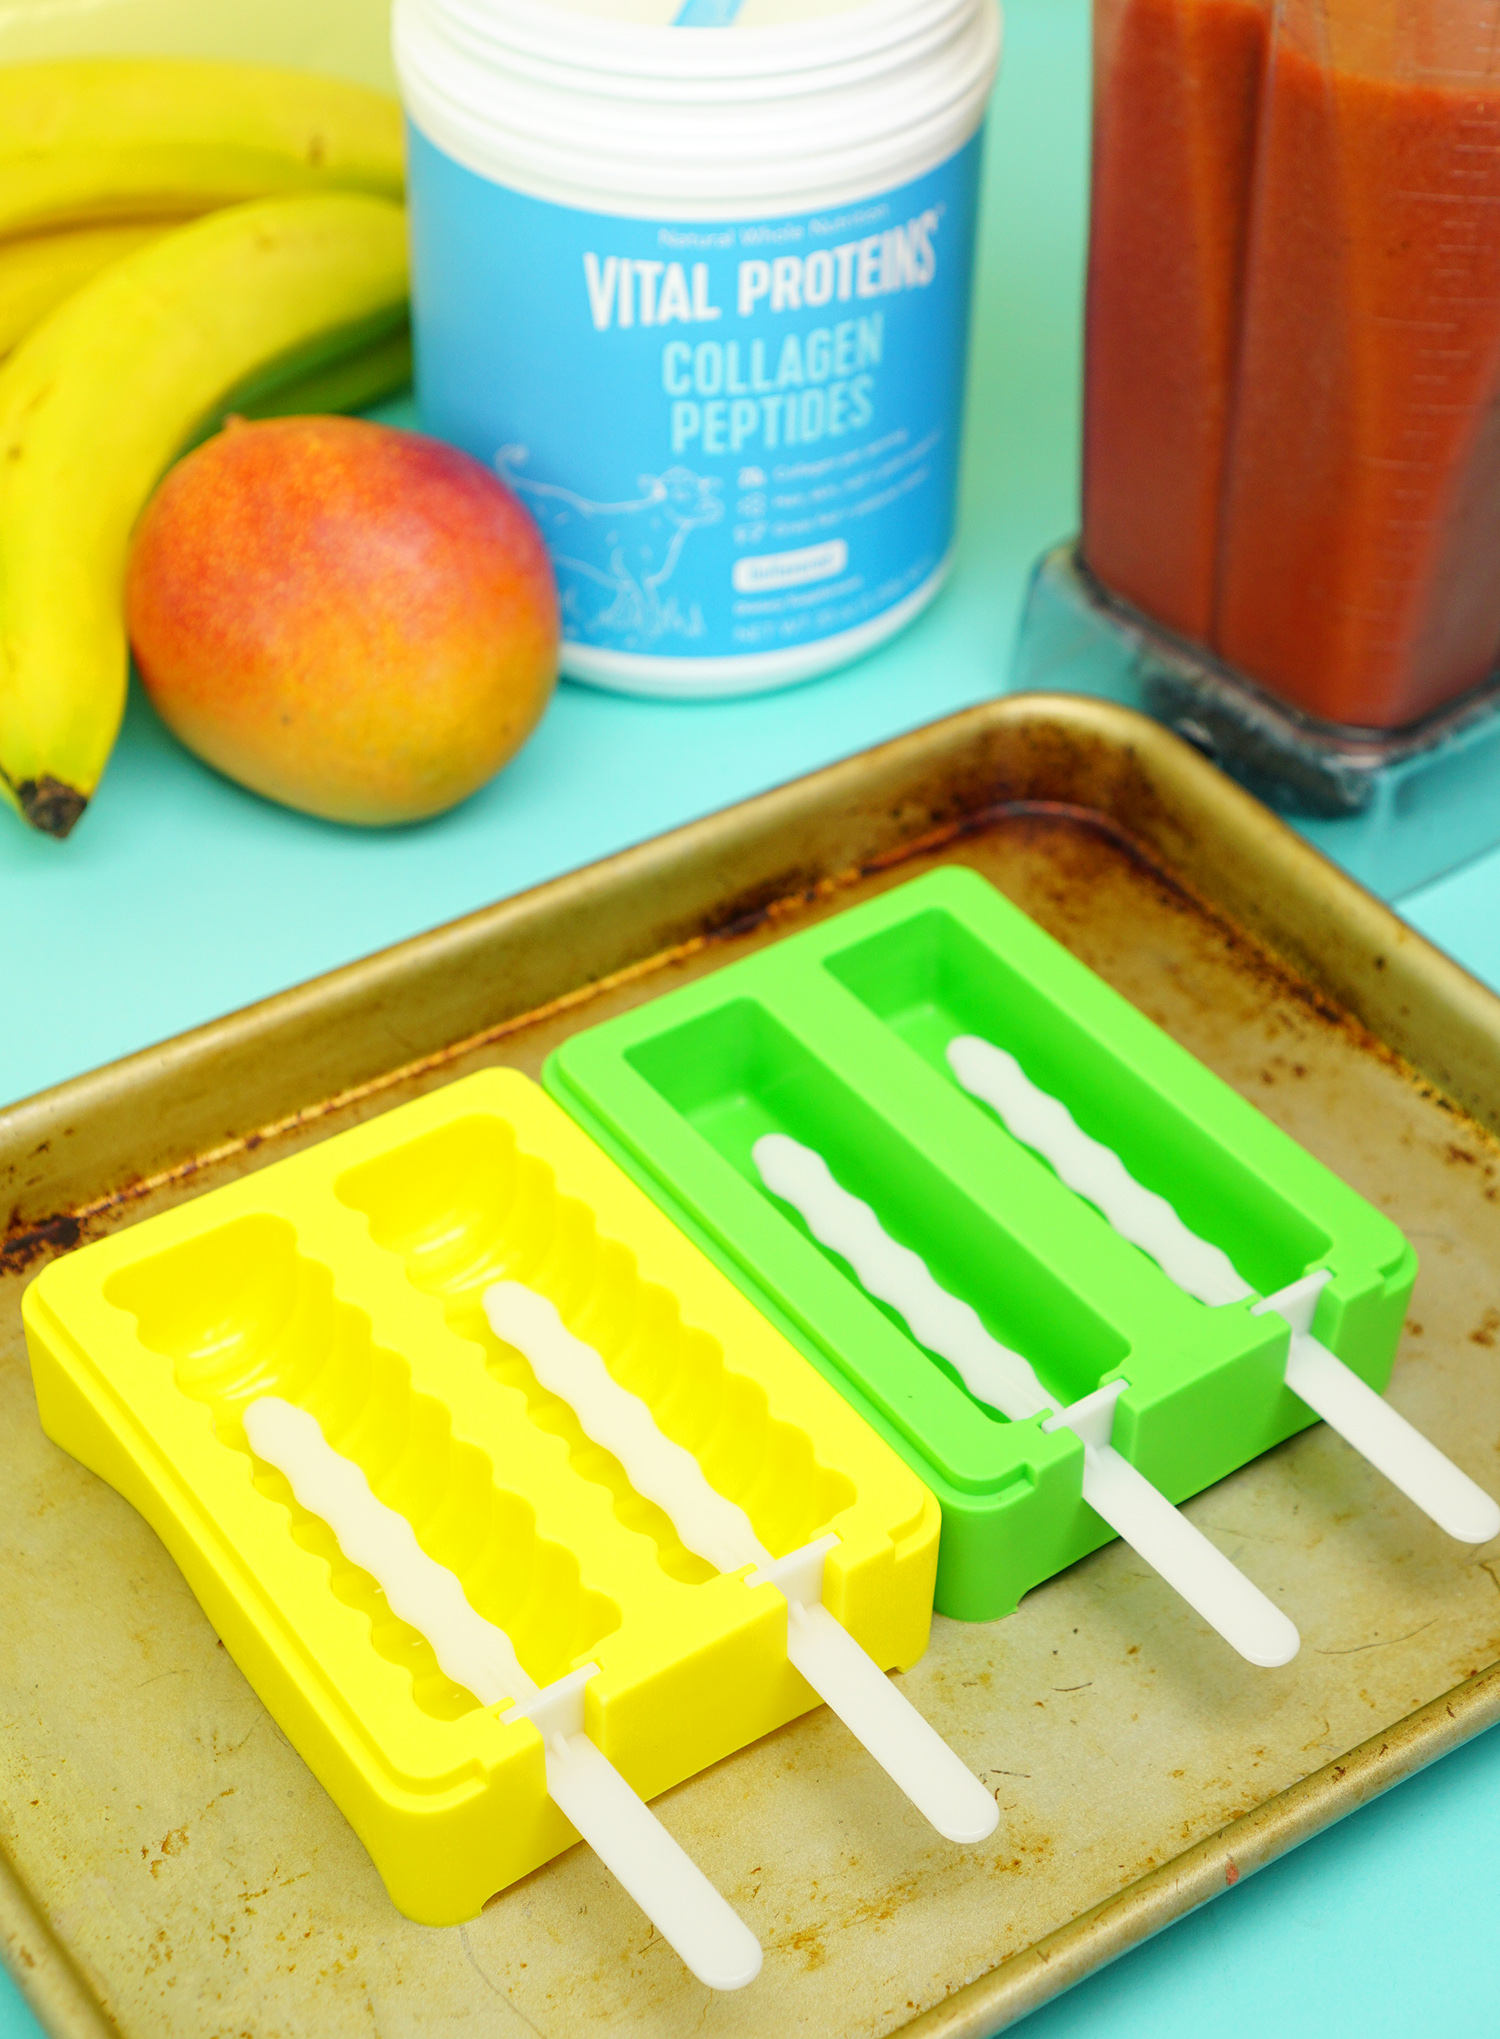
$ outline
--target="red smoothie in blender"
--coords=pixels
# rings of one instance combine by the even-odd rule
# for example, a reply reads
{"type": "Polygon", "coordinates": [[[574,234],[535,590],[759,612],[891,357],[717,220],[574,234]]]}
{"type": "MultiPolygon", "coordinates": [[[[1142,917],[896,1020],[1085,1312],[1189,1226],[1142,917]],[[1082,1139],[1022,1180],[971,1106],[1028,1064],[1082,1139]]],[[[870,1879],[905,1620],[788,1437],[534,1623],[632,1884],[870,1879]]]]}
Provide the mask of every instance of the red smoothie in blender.
{"type": "Polygon", "coordinates": [[[1258,101],[1268,42],[1269,12],[1258,0],[1097,0],[1095,12],[1095,112],[1086,350],[1083,542],[1087,563],[1106,585],[1173,630],[1206,643],[1212,631],[1217,523],[1240,314],[1240,294],[1258,101]]]}
{"type": "MultiPolygon", "coordinates": [[[[1106,585],[1294,706],[1331,721],[1391,729],[1477,685],[1500,660],[1500,95],[1481,31],[1497,12],[1491,0],[1279,0],[1236,187],[1227,170],[1229,145],[1183,157],[1179,103],[1207,103],[1192,62],[1180,61],[1176,101],[1158,73],[1133,85],[1134,143],[1101,147],[1092,250],[1084,554],[1106,585]],[[1152,270],[1167,270],[1179,295],[1202,291],[1196,316],[1157,324],[1115,309],[1152,270]],[[1172,204],[1162,202],[1163,161],[1189,163],[1172,204]],[[1170,139],[1160,161],[1151,161],[1154,124],[1170,139]]],[[[1244,107],[1248,57],[1217,28],[1229,0],[1170,0],[1175,14],[1205,18],[1197,40],[1179,27],[1182,51],[1216,49],[1223,105],[1244,107]]],[[[1127,0],[1100,47],[1126,48],[1130,16],[1157,23],[1169,0],[1127,0]]],[[[1129,136],[1132,124],[1102,104],[1100,136],[1129,136]]],[[[1118,95],[1128,74],[1117,61],[1105,89],[1118,95]]]]}

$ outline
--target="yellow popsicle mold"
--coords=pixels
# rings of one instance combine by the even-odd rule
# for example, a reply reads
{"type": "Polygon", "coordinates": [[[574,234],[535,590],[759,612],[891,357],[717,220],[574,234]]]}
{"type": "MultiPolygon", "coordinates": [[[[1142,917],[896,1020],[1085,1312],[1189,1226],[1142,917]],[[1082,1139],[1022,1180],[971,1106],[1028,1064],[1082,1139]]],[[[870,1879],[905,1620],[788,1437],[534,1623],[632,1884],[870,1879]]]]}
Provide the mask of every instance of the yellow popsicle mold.
{"type": "Polygon", "coordinates": [[[482,1291],[504,1277],[538,1289],[749,1519],[776,1557],[831,1532],[824,1602],[881,1667],[908,1667],[927,1646],[940,1517],[931,1493],[709,1261],[536,1086],[512,1071],[477,1075],[52,1264],[26,1293],[23,1309],[39,1409],[47,1434],[122,1492],[160,1534],[243,1672],[365,1843],[397,1906],[421,1923],[453,1924],[578,1838],[546,1793],[541,1738],[528,1720],[507,1723],[443,1674],[430,1647],[248,1445],[241,1417],[256,1395],[277,1394],[314,1414],[334,1448],[360,1464],[378,1498],[407,1516],[427,1554],[456,1572],[476,1610],[508,1631],[524,1669],[543,1686],[590,1661],[585,1730],[647,1800],[818,1703],[786,1656],[786,1602],[774,1588],[712,1571],[483,1318],[482,1291]]]}

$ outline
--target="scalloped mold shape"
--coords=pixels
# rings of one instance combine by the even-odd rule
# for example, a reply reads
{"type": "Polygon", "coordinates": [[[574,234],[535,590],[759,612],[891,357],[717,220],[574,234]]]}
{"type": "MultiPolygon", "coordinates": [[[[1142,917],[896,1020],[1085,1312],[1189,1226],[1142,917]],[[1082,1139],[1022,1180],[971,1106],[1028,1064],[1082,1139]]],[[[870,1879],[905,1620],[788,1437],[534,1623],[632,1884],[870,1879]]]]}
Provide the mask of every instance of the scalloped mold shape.
{"type": "Polygon", "coordinates": [[[1111,1441],[1169,1499],[1180,1502],[1317,1419],[1284,1382],[1291,1328],[1279,1314],[1254,1314],[1255,1297],[1211,1309],[1185,1292],[956,1081],[946,1056],[953,1038],[973,1033],[1014,1055],[1025,1072],[1265,1295],[1326,1268],[1314,1333],[1375,1389],[1387,1383],[1417,1261],[1397,1228],[971,870],[948,865],[566,1041],[543,1072],[549,1090],[701,1244],[938,1494],[945,1517],[935,1605],[946,1615],[987,1620],[1012,1611],[1023,1593],[1107,1540],[1111,1532],[1082,1498],[1083,1446],[1072,1432],[1006,1420],[967,1393],[953,1368],[925,1348],[763,1184],[751,1153],[762,1135],[784,1132],[820,1153],[844,1188],[873,1206],[886,1228],[1067,1403],[1122,1379],[1111,1441]]]}
{"type": "Polygon", "coordinates": [[[476,1075],[50,1265],[22,1304],[39,1407],[46,1432],[128,1498],[159,1534],[249,1681],[360,1836],[399,1908],[424,1924],[455,1924],[578,1838],[546,1793],[541,1735],[445,1678],[430,1647],[247,1443],[242,1412],[259,1395],[277,1395],[315,1415],[331,1446],[361,1467],[378,1499],[407,1517],[427,1554],[457,1574],[475,1610],[505,1629],[527,1674],[545,1686],[592,1662],[583,1711],[587,1735],[646,1800],[817,1704],[786,1656],[786,1599],[703,1562],[485,1321],[483,1290],[505,1277],[537,1289],[750,1520],[775,1557],[831,1534],[823,1602],[882,1668],[908,1668],[927,1646],[940,1521],[936,1500],[712,1264],[536,1085],[510,1070],[476,1075]]]}

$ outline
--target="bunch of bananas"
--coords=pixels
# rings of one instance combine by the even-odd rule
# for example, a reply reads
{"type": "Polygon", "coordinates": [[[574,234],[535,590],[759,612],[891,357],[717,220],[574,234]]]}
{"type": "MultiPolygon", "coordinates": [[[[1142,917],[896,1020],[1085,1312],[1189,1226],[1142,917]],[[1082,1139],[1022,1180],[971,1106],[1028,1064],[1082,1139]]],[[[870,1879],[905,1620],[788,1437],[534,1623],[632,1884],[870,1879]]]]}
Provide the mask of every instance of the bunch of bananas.
{"type": "Polygon", "coordinates": [[[401,385],[410,367],[400,119],[393,100],[336,80],[249,66],[172,60],[104,60],[23,64],[0,69],[0,791],[34,828],[65,837],[93,793],[119,728],[129,671],[121,595],[131,527],[164,468],[232,411],[251,417],[358,407],[401,385]]]}

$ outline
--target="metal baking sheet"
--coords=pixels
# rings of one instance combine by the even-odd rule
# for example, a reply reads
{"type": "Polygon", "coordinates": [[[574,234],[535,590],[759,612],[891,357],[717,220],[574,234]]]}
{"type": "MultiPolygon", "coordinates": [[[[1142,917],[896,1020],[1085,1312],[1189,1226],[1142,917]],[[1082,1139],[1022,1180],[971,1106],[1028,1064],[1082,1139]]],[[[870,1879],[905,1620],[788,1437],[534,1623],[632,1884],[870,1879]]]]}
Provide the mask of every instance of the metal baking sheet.
{"type": "Polygon", "coordinates": [[[475,1067],[504,1062],[533,1073],[565,1034],[947,859],[972,864],[1403,1225],[1424,1260],[1391,1396],[1483,1482],[1500,1478],[1500,1004],[1170,735],[1108,704],[1035,695],[975,709],[29,1101],[0,1116],[0,1181],[8,1213],[0,1302],[0,1946],[41,2021],[54,2034],[346,2039],[444,2033],[796,2035],[975,2039],[1002,2026],[1500,1716],[1500,1549],[1454,1546],[1319,1426],[1191,1503],[1194,1519],[1300,1622],[1305,1647],[1284,1671],[1249,1670],[1117,1543],[1032,1594],[1004,1623],[943,1622],[905,1689],[995,1788],[1003,1818],[993,1842],[965,1851],[939,1841],[823,1709],[657,1801],[661,1815],[763,1939],[766,1968],[751,1990],[715,1998],[694,1982],[585,1848],[573,1849],[452,1931],[418,1928],[394,1912],[361,1848],[236,1671],[161,1546],[128,1506],[40,1434],[20,1332],[19,1291],[50,1254],[222,1181],[475,1067]]]}

